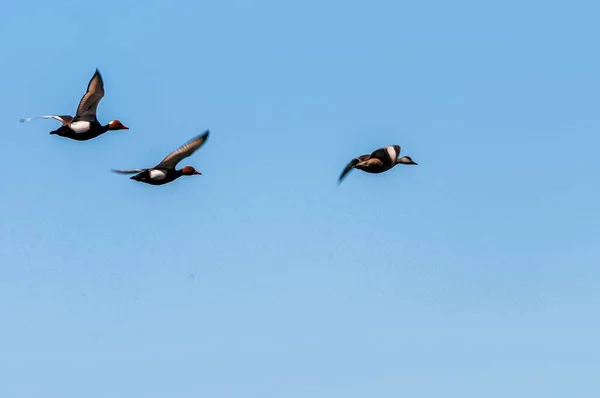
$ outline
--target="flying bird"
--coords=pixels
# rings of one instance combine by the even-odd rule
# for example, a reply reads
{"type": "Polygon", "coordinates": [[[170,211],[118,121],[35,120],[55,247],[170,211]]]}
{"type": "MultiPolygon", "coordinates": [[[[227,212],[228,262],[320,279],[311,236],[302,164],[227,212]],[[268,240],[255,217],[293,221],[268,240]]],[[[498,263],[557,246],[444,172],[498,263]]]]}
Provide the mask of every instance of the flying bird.
{"type": "Polygon", "coordinates": [[[80,141],[85,141],[96,137],[110,130],[115,130],[130,129],[117,120],[112,120],[106,125],[101,125],[98,121],[96,115],[98,105],[104,94],[104,88],[102,76],[97,68],[88,85],[86,93],[81,99],[77,109],[75,117],[68,115],[60,115],[42,116],[20,119],[21,124],[22,123],[37,119],[55,119],[61,123],[61,127],[56,130],[50,132],[50,134],[55,134],[64,137],[80,141]]]}
{"type": "Polygon", "coordinates": [[[179,170],[175,168],[179,162],[191,155],[205,143],[209,135],[209,129],[192,139],[174,151],[169,154],[157,165],[152,168],[143,169],[121,170],[111,170],[114,172],[122,174],[137,174],[129,178],[137,181],[153,185],[162,185],[173,181],[183,175],[189,176],[202,174],[191,166],[186,166],[179,170]]]}
{"type": "Polygon", "coordinates": [[[398,145],[394,145],[390,146],[386,146],[378,149],[369,154],[359,156],[351,160],[347,165],[341,174],[338,180],[339,185],[345,177],[353,168],[361,170],[368,173],[381,173],[391,169],[398,164],[417,165],[409,156],[398,157],[402,148],[398,145]]]}

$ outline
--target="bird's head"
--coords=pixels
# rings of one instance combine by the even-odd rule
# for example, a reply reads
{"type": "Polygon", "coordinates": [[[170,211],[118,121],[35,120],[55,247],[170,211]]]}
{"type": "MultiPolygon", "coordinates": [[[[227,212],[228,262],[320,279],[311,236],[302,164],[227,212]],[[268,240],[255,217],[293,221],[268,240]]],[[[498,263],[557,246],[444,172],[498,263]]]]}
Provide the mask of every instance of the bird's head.
{"type": "Polygon", "coordinates": [[[108,124],[108,129],[111,130],[121,130],[125,129],[125,130],[129,129],[128,127],[124,125],[118,120],[111,120],[108,124]]]}
{"type": "Polygon", "coordinates": [[[196,170],[195,169],[194,167],[190,166],[186,166],[182,168],[181,171],[183,175],[201,175],[202,173],[196,170]]]}

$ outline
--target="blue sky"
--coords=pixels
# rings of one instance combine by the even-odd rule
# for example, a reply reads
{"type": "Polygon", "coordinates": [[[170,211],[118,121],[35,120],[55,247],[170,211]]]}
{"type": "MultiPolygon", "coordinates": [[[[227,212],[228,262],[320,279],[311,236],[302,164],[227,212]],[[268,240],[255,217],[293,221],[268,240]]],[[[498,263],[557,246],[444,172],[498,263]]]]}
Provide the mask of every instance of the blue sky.
{"type": "Polygon", "coordinates": [[[4,174],[0,199],[0,391],[2,397],[273,397],[596,397],[600,394],[599,241],[600,54],[597,2],[353,1],[145,3],[109,0],[100,3],[24,1],[5,3],[0,25],[5,61],[1,64],[4,174]],[[73,112],[96,66],[103,74],[106,94],[97,111],[101,123],[117,118],[132,129],[112,132],[86,143],[48,135],[58,124],[51,119],[19,124],[20,117],[73,112]],[[111,168],[149,167],[206,127],[212,131],[208,143],[185,162],[204,173],[160,187],[146,186],[110,172],[111,168]],[[379,176],[353,171],[338,188],[336,178],[350,158],[395,143],[420,165],[396,168],[379,176]]]}

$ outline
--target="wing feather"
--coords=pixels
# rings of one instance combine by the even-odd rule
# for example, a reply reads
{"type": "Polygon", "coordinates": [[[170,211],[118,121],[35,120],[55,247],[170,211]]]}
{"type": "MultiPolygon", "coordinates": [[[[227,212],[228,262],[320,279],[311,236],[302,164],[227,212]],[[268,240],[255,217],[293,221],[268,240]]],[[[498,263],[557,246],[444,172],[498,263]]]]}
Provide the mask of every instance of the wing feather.
{"type": "Polygon", "coordinates": [[[341,184],[342,181],[351,170],[359,163],[369,158],[369,155],[362,155],[360,156],[352,159],[346,166],[342,172],[338,179],[338,184],[341,184]]]}
{"type": "Polygon", "coordinates": [[[24,118],[20,119],[21,124],[22,123],[29,122],[33,120],[40,119],[54,119],[58,121],[63,125],[66,125],[70,123],[73,119],[73,117],[69,115],[51,115],[49,116],[41,116],[24,118]]]}
{"type": "Polygon", "coordinates": [[[97,106],[104,95],[103,79],[98,69],[97,68],[88,85],[87,90],[83,97],[82,97],[78,106],[75,118],[78,120],[95,121],[96,119],[97,106]]]}
{"type": "Polygon", "coordinates": [[[210,133],[208,129],[201,134],[193,138],[177,149],[166,156],[155,168],[160,168],[171,169],[175,168],[178,163],[185,158],[191,155],[203,145],[206,141],[210,133]]]}
{"type": "Polygon", "coordinates": [[[125,170],[111,169],[111,171],[112,171],[119,174],[130,174],[139,173],[149,170],[147,169],[135,169],[125,170]]]}

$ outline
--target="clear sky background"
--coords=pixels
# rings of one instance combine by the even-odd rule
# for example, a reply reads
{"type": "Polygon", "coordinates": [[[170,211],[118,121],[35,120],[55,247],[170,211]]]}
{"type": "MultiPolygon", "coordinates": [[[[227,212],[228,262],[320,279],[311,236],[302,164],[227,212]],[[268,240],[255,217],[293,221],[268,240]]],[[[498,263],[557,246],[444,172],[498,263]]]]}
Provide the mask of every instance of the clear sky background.
{"type": "Polygon", "coordinates": [[[2,191],[0,198],[0,396],[4,398],[207,397],[215,398],[446,397],[600,397],[600,164],[600,54],[598,50],[600,5],[594,1],[280,1],[146,2],[118,0],[95,2],[25,0],[5,3],[0,18],[1,47],[2,191]],[[101,123],[117,118],[132,129],[112,132],[86,143],[48,135],[59,124],[51,119],[19,124],[20,117],[73,113],[96,67],[103,73],[106,94],[97,111],[101,123]],[[142,185],[109,169],[148,167],[207,127],[212,133],[206,145],[184,162],[204,173],[160,187],[142,185]],[[335,180],[350,158],[396,143],[420,165],[398,167],[380,176],[353,171],[338,188],[335,180]]]}

